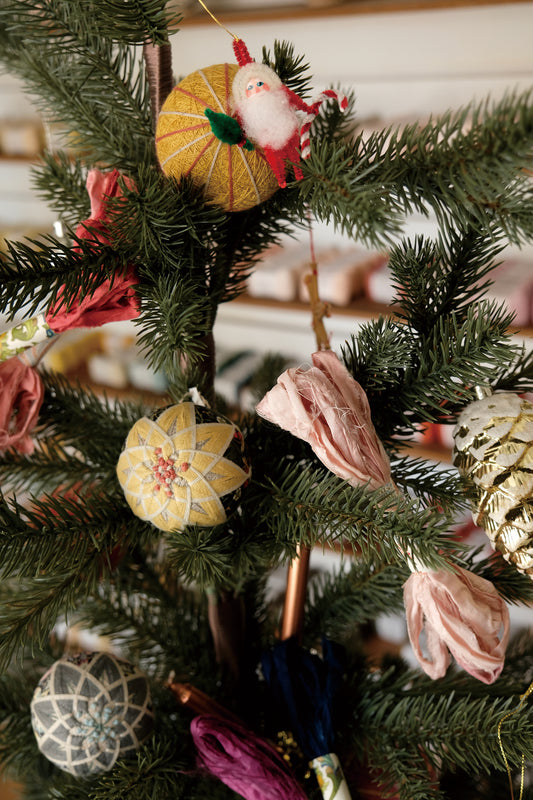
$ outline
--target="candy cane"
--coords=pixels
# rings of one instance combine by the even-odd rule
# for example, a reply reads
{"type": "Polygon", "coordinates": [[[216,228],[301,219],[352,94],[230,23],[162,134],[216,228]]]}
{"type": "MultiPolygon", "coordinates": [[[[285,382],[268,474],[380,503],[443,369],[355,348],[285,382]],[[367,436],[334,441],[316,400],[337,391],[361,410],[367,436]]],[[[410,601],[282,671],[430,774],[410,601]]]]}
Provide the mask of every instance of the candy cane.
{"type": "Polygon", "coordinates": [[[343,94],[339,94],[333,90],[324,90],[318,97],[316,101],[311,105],[311,110],[304,116],[300,132],[300,139],[301,155],[302,159],[307,159],[310,155],[310,129],[314,120],[318,114],[321,106],[324,101],[329,98],[333,98],[337,100],[341,111],[343,112],[347,109],[348,103],[347,97],[343,94]]]}

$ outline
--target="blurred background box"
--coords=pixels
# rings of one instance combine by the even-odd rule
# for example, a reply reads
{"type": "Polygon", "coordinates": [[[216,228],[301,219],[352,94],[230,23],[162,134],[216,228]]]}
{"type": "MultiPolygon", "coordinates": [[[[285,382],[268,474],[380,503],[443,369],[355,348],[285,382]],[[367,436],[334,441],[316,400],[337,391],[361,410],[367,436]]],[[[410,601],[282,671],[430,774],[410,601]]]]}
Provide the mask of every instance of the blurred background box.
{"type": "Polygon", "coordinates": [[[40,155],[44,144],[44,134],[42,125],[38,120],[30,119],[8,119],[0,120],[0,154],[5,157],[13,157],[36,158],[40,155]]]}

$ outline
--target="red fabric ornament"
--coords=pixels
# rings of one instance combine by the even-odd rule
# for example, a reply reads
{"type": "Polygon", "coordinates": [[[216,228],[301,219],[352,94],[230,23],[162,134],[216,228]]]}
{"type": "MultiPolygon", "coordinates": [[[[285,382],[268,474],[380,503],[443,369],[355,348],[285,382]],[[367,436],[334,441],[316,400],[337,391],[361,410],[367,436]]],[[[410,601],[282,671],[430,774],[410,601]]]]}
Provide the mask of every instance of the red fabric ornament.
{"type": "Polygon", "coordinates": [[[32,454],[35,446],[30,434],[37,422],[44,395],[44,387],[40,376],[33,368],[25,364],[16,356],[0,363],[0,451],[11,447],[23,455],[32,454]]]}
{"type": "Polygon", "coordinates": [[[433,679],[443,677],[451,661],[450,652],[461,667],[474,677],[487,684],[493,683],[499,676],[503,668],[506,648],[509,636],[509,613],[506,605],[492,583],[459,566],[454,566],[455,572],[430,570],[414,572],[404,585],[404,597],[409,638],[418,660],[426,673],[433,679]],[[423,656],[419,639],[424,628],[426,636],[426,646],[429,658],[423,656]]]}
{"type": "MultiPolygon", "coordinates": [[[[97,327],[108,322],[132,319],[139,316],[140,310],[138,298],[135,291],[136,275],[133,267],[129,267],[123,276],[113,276],[102,283],[93,292],[67,306],[60,290],[57,300],[46,315],[46,322],[55,333],[78,327],[97,327]]],[[[108,235],[112,220],[108,210],[108,198],[122,197],[122,191],[118,183],[119,172],[115,169],[105,174],[96,169],[92,169],[88,175],[86,184],[91,203],[91,216],[77,227],[76,234],[77,239],[106,244],[110,241],[108,235]]],[[[124,177],[127,186],[131,188],[133,183],[124,177]]]]}

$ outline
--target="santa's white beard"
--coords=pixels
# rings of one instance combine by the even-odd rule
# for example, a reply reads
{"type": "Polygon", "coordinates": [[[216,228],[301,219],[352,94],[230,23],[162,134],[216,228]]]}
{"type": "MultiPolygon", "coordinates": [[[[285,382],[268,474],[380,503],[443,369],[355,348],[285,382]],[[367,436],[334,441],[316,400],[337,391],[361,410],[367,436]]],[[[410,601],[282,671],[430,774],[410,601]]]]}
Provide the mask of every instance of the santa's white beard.
{"type": "Polygon", "coordinates": [[[269,147],[275,150],[282,149],[293,135],[298,128],[298,118],[294,110],[290,107],[288,99],[282,88],[266,91],[262,91],[250,97],[244,98],[235,106],[240,117],[246,136],[255,143],[262,147],[269,147]]]}

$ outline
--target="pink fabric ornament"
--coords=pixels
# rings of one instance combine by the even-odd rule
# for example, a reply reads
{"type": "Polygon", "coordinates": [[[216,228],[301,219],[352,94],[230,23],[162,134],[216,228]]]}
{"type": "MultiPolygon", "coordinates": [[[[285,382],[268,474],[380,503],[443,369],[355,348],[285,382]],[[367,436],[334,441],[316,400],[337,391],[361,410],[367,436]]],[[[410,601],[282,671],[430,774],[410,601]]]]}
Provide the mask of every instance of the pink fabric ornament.
{"type": "MultiPolygon", "coordinates": [[[[96,327],[108,322],[132,319],[139,316],[140,310],[138,299],[134,287],[136,276],[133,267],[129,267],[123,276],[115,276],[105,281],[80,301],[66,305],[60,291],[57,301],[51,308],[46,316],[46,322],[55,333],[78,327],[96,327]]],[[[88,175],[86,184],[91,203],[91,216],[77,227],[75,236],[79,239],[107,244],[109,240],[108,233],[112,219],[108,212],[108,199],[123,196],[118,181],[119,173],[116,169],[105,174],[96,169],[91,169],[88,175]]],[[[128,187],[134,185],[125,178],[128,187]]]]}
{"type": "Polygon", "coordinates": [[[493,683],[499,676],[503,668],[506,648],[509,636],[509,613],[506,605],[491,582],[455,565],[455,572],[443,570],[413,572],[404,585],[404,597],[409,638],[417,658],[425,672],[433,679],[443,677],[451,661],[450,653],[454,656],[458,664],[474,677],[487,684],[493,683]],[[429,658],[423,656],[419,638],[424,629],[426,637],[426,646],[429,658]]]}
{"type": "Polygon", "coordinates": [[[307,369],[301,367],[289,369],[279,377],[277,383],[258,404],[256,410],[262,416],[310,444],[317,457],[336,475],[346,480],[353,486],[368,484],[373,489],[383,486],[391,480],[389,460],[373,426],[368,401],[364,391],[332,351],[320,351],[312,355],[313,366],[307,369]]]}
{"type": "Polygon", "coordinates": [[[34,449],[34,443],[30,435],[37,422],[44,395],[44,387],[40,376],[31,366],[24,364],[17,356],[0,363],[0,451],[11,447],[22,454],[31,454],[34,449]]]}
{"type": "Polygon", "coordinates": [[[194,718],[191,723],[191,732],[199,754],[198,764],[247,800],[306,800],[307,796],[288,771],[282,759],[273,747],[250,731],[235,723],[209,715],[202,715],[194,718]]]}

